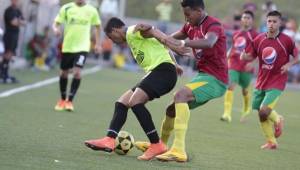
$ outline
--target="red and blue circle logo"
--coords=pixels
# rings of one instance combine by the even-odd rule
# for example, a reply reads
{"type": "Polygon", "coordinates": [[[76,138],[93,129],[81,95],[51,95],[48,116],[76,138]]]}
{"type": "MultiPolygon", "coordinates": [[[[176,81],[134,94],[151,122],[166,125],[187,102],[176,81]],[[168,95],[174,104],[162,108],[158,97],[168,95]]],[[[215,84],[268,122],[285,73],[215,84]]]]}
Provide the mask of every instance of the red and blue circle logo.
{"type": "Polygon", "coordinates": [[[263,49],[262,54],[262,58],[265,63],[269,65],[273,64],[275,61],[277,57],[277,53],[275,49],[272,47],[267,47],[263,49]]]}
{"type": "Polygon", "coordinates": [[[246,43],[247,43],[245,38],[241,36],[242,37],[239,37],[235,40],[234,45],[235,48],[240,52],[242,52],[246,47],[246,43]]]}

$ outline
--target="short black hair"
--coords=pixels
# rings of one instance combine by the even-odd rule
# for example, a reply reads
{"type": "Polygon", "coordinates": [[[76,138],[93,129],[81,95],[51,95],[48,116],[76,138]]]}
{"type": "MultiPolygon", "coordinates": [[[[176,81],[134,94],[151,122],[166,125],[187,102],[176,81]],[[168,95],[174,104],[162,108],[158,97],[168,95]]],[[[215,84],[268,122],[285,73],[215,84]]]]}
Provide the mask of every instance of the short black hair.
{"type": "Polygon", "coordinates": [[[281,20],[282,18],[282,14],[278,11],[275,10],[270,12],[267,14],[267,17],[272,16],[276,16],[280,18],[281,20]]]}
{"type": "Polygon", "coordinates": [[[111,33],[114,27],[115,28],[121,28],[126,25],[125,24],[121,19],[120,19],[116,17],[113,17],[109,19],[104,29],[104,32],[107,34],[111,33]]]}
{"type": "Polygon", "coordinates": [[[253,12],[249,10],[245,10],[244,12],[243,10],[243,14],[247,14],[251,16],[253,20],[254,16],[254,13],[253,12]]]}
{"type": "Polygon", "coordinates": [[[192,9],[196,9],[194,8],[200,7],[201,9],[205,9],[205,6],[203,0],[183,0],[181,1],[181,5],[184,9],[186,7],[190,7],[192,9]]]}

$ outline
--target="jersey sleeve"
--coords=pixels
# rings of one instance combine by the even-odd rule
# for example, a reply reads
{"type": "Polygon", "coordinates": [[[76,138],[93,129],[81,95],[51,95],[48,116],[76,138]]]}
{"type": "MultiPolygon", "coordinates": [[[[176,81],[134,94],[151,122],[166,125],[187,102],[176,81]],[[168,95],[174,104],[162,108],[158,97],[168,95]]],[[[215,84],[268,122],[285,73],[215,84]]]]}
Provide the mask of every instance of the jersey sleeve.
{"type": "Polygon", "coordinates": [[[292,47],[290,51],[290,56],[291,54],[294,58],[298,58],[299,52],[297,47],[296,46],[295,42],[294,41],[292,47]]]}
{"type": "Polygon", "coordinates": [[[187,34],[189,26],[186,24],[185,24],[180,31],[181,32],[187,35],[189,34],[187,34]]]}
{"type": "Polygon", "coordinates": [[[55,22],[60,23],[65,23],[66,15],[66,9],[64,5],[59,11],[59,12],[55,19],[55,22]]]}
{"type": "Polygon", "coordinates": [[[135,25],[133,26],[128,27],[126,34],[126,38],[128,42],[130,42],[136,40],[144,39],[140,33],[139,31],[134,33],[134,31],[135,25]]]}
{"type": "Polygon", "coordinates": [[[4,14],[4,20],[8,23],[10,24],[12,20],[13,20],[15,16],[13,14],[10,10],[6,9],[5,13],[4,14]]]}
{"type": "Polygon", "coordinates": [[[92,10],[94,11],[94,13],[91,19],[91,25],[100,25],[101,23],[101,22],[98,11],[96,9],[92,10]]]}

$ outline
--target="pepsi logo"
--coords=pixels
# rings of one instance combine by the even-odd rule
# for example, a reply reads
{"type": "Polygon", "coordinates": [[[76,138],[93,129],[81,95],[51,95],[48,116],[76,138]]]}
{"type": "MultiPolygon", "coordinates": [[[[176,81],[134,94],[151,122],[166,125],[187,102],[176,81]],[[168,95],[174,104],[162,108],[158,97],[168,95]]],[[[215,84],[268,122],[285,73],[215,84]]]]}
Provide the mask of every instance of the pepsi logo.
{"type": "Polygon", "coordinates": [[[238,52],[242,52],[246,47],[246,43],[247,43],[245,38],[243,37],[237,37],[239,38],[235,39],[234,46],[237,50],[238,52]]]}
{"type": "Polygon", "coordinates": [[[272,47],[267,47],[263,49],[262,54],[262,58],[265,63],[269,65],[273,64],[275,61],[277,57],[277,53],[275,49],[272,47]]]}

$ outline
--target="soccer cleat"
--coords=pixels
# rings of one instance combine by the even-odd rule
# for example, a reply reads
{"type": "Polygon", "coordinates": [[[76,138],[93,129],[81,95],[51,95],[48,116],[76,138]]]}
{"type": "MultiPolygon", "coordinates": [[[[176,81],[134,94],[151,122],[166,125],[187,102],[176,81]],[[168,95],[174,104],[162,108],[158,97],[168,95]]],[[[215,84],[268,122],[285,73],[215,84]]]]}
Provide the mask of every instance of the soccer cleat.
{"type": "Polygon", "coordinates": [[[261,149],[269,149],[270,150],[277,149],[278,145],[277,143],[274,143],[270,141],[267,142],[267,143],[261,146],[261,149]]]}
{"type": "Polygon", "coordinates": [[[66,101],[61,99],[61,100],[58,101],[55,107],[56,112],[57,111],[61,111],[65,109],[65,107],[66,101]]]}
{"type": "Polygon", "coordinates": [[[230,123],[231,121],[231,116],[224,116],[224,115],[219,119],[222,121],[230,123]]]}
{"type": "Polygon", "coordinates": [[[70,101],[66,101],[65,106],[65,110],[69,111],[71,111],[69,112],[74,111],[74,107],[72,102],[70,101]]]}
{"type": "Polygon", "coordinates": [[[161,161],[170,161],[183,162],[187,162],[188,160],[187,154],[185,152],[181,152],[173,148],[174,149],[171,149],[163,154],[156,156],[157,159],[161,161]]]}
{"type": "Polygon", "coordinates": [[[137,158],[140,160],[150,160],[154,158],[155,158],[155,156],[159,155],[167,151],[167,146],[161,141],[158,143],[154,144],[150,144],[149,148],[144,152],[145,153],[137,158]]]}
{"type": "Polygon", "coordinates": [[[134,146],[139,150],[143,152],[144,152],[149,148],[150,144],[149,142],[140,141],[136,141],[138,142],[135,142],[134,146]]]}
{"type": "Polygon", "coordinates": [[[108,152],[110,153],[111,152],[115,149],[115,139],[110,137],[105,137],[101,139],[89,140],[84,142],[85,145],[93,150],[99,151],[97,150],[108,152]]]}
{"type": "Polygon", "coordinates": [[[283,120],[284,122],[283,116],[280,115],[279,118],[279,122],[278,123],[274,123],[274,127],[275,131],[274,132],[274,136],[277,138],[281,136],[283,128],[283,120]]]}

